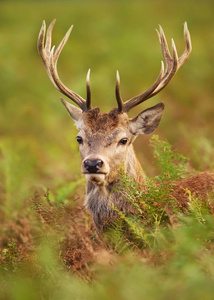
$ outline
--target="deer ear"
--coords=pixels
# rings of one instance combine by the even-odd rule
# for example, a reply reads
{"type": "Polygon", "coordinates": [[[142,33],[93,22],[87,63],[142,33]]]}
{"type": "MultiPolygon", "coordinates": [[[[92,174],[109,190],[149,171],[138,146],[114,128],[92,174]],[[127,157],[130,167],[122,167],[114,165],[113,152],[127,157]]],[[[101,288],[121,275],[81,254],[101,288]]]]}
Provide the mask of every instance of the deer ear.
{"type": "Polygon", "coordinates": [[[143,134],[149,134],[153,132],[158,126],[162,117],[164,108],[164,104],[163,103],[159,103],[159,104],[147,109],[142,112],[137,116],[134,118],[130,120],[130,130],[134,135],[143,134]]]}
{"type": "Polygon", "coordinates": [[[79,108],[71,104],[62,98],[60,98],[63,104],[66,108],[69,114],[75,122],[75,124],[78,130],[79,129],[80,129],[82,121],[82,110],[79,108]]]}

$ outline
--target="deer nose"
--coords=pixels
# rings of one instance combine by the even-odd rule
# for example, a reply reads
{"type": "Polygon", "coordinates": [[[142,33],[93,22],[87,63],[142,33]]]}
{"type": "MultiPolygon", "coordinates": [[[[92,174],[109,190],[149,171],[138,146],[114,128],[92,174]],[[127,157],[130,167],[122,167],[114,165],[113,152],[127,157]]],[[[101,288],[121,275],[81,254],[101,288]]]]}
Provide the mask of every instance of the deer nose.
{"type": "Polygon", "coordinates": [[[85,170],[86,170],[90,173],[95,173],[102,168],[103,162],[102,160],[92,160],[88,159],[84,161],[84,166],[85,170]]]}

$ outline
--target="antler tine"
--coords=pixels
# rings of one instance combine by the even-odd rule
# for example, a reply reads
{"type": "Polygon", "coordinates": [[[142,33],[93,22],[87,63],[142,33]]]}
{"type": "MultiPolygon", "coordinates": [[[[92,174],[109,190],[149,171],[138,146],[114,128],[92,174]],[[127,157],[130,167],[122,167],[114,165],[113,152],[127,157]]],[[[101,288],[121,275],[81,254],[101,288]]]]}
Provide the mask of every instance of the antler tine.
{"type": "Polygon", "coordinates": [[[118,105],[118,111],[119,113],[123,112],[123,105],[124,107],[123,103],[120,93],[120,80],[119,71],[117,71],[116,76],[116,89],[115,87],[116,98],[118,105]]]}
{"type": "Polygon", "coordinates": [[[168,84],[175,74],[183,65],[189,57],[192,49],[191,42],[190,34],[187,27],[187,23],[185,21],[184,26],[184,37],[186,46],[182,56],[178,58],[176,47],[173,39],[172,40],[172,56],[171,56],[165,36],[164,32],[161,26],[159,26],[159,33],[156,29],[158,35],[162,50],[162,52],[165,64],[165,70],[164,72],[163,61],[161,71],[155,83],[151,87],[141,94],[135,97],[130,99],[123,104],[123,111],[128,112],[132,108],[137,105],[147,100],[152,97],[158,93],[168,84]]]}
{"type": "Polygon", "coordinates": [[[38,51],[45,65],[45,62],[47,58],[47,57],[44,47],[44,41],[45,37],[46,25],[45,21],[43,21],[41,29],[39,33],[37,45],[38,49],[38,51]]]}
{"type": "Polygon", "coordinates": [[[86,81],[86,86],[87,96],[86,100],[87,98],[86,102],[87,110],[91,109],[91,94],[90,79],[90,69],[89,69],[87,74],[86,81]]]}
{"type": "MultiPolygon", "coordinates": [[[[52,38],[52,33],[54,26],[56,22],[56,19],[54,19],[49,26],[47,30],[47,34],[45,47],[46,51],[48,51],[49,54],[51,50],[52,38]]],[[[43,21],[44,23],[45,25],[45,21],[43,21]]],[[[44,33],[45,35],[45,31],[44,29],[44,33]]]]}
{"type": "MultiPolygon", "coordinates": [[[[164,60],[166,65],[166,69],[162,80],[158,86],[144,101],[152,97],[161,91],[170,81],[178,70],[178,57],[176,48],[173,38],[172,41],[172,49],[173,57],[171,57],[171,55],[164,56],[164,60]],[[167,59],[165,58],[167,57],[167,59]]],[[[168,49],[168,46],[167,47],[168,49]]],[[[164,53],[164,50],[163,51],[164,53]]]]}
{"type": "Polygon", "coordinates": [[[191,53],[192,47],[190,33],[188,29],[187,22],[185,22],[184,25],[184,34],[185,44],[186,46],[184,52],[180,58],[179,57],[178,64],[178,69],[186,62],[189,57],[191,53]]]}
{"type": "Polygon", "coordinates": [[[44,20],[39,34],[38,41],[38,50],[41,57],[46,68],[48,75],[52,82],[54,86],[58,89],[57,85],[55,83],[52,78],[50,73],[49,60],[51,49],[52,35],[52,31],[56,21],[56,19],[54,19],[49,26],[47,30],[47,34],[45,46],[44,45],[45,40],[46,24],[44,20]]]}
{"type": "Polygon", "coordinates": [[[51,50],[52,32],[53,28],[55,24],[56,20],[53,20],[48,28],[46,38],[46,42],[44,47],[45,34],[46,30],[46,24],[44,20],[39,34],[38,41],[38,50],[41,57],[43,61],[50,79],[56,88],[62,93],[66,96],[74,101],[83,111],[87,111],[90,107],[90,98],[87,87],[87,100],[84,99],[76,93],[66,87],[62,82],[59,77],[57,70],[57,63],[59,56],[69,37],[72,30],[73,26],[70,27],[66,34],[57,48],[55,49],[54,45],[51,50]],[[89,100],[88,98],[89,95],[89,100]]]}
{"type": "Polygon", "coordinates": [[[170,54],[166,38],[163,30],[160,24],[159,27],[159,32],[156,28],[156,32],[158,35],[159,41],[161,45],[163,57],[164,57],[164,60],[166,64],[165,72],[167,73],[169,71],[168,69],[169,67],[167,62],[172,59],[170,54]]]}

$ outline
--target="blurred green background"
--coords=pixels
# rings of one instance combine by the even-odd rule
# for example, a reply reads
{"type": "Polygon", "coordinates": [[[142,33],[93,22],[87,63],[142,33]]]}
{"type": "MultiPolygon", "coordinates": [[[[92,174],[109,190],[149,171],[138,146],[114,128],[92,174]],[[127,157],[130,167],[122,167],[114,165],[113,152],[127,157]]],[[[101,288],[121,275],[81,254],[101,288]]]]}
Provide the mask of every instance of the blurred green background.
{"type": "MultiPolygon", "coordinates": [[[[134,116],[140,111],[161,101],[165,103],[166,107],[163,119],[157,132],[161,138],[165,138],[180,152],[190,157],[192,166],[198,170],[213,169],[214,107],[213,99],[214,91],[213,81],[214,49],[214,1],[208,1],[81,1],[0,1],[0,96],[0,199],[3,210],[6,206],[12,213],[37,189],[44,186],[53,189],[80,178],[80,159],[75,138],[76,129],[59,99],[61,95],[51,84],[37,51],[37,37],[44,19],[48,25],[55,17],[57,21],[53,33],[53,41],[57,46],[72,23],[74,28],[59,60],[58,68],[61,79],[66,85],[85,98],[85,79],[87,71],[91,67],[92,105],[100,107],[103,112],[107,112],[116,105],[114,96],[116,70],[120,70],[122,98],[126,100],[138,94],[149,87],[154,81],[159,73],[162,55],[155,29],[161,24],[169,42],[173,36],[180,56],[184,49],[183,24],[186,20],[192,37],[193,51],[191,56],[166,89],[147,103],[141,105],[131,112],[130,116],[134,116]]],[[[138,156],[148,175],[153,175],[152,156],[151,149],[148,144],[149,137],[138,137],[135,146],[138,156]]]]}

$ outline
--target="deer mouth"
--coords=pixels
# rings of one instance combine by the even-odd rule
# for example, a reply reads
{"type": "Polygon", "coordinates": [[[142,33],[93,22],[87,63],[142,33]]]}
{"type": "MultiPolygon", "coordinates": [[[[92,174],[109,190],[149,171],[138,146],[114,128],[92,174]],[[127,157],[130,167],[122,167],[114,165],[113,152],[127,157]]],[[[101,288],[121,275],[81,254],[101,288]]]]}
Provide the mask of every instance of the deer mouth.
{"type": "Polygon", "coordinates": [[[93,172],[95,173],[89,172],[84,172],[81,174],[88,175],[101,175],[99,174],[107,175],[107,173],[105,172],[93,172]]]}
{"type": "Polygon", "coordinates": [[[100,184],[104,183],[106,175],[108,174],[106,173],[100,173],[102,172],[96,173],[88,173],[86,172],[82,174],[86,175],[85,176],[87,181],[90,181],[95,183],[100,184]]]}

